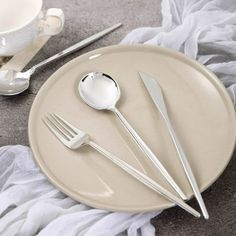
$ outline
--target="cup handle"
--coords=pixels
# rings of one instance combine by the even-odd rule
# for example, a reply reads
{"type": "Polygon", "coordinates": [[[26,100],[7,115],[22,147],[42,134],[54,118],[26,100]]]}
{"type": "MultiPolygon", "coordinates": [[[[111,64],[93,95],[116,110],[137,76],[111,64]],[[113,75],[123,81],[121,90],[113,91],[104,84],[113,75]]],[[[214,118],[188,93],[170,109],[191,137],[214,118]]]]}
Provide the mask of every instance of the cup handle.
{"type": "Polygon", "coordinates": [[[51,8],[43,12],[42,13],[42,14],[38,28],[38,36],[42,36],[46,35],[50,36],[55,35],[61,32],[63,28],[64,24],[64,14],[62,10],[58,8],[51,8]]]}

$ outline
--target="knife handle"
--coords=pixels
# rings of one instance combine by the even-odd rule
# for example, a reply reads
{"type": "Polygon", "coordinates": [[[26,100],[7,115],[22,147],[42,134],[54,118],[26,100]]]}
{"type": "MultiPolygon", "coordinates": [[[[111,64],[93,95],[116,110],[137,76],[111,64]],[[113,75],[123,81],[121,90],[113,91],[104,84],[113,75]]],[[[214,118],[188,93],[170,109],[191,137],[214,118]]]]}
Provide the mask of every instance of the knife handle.
{"type": "Polygon", "coordinates": [[[45,65],[61,58],[67,55],[85,47],[99,39],[111,32],[122,26],[122,25],[123,24],[119,23],[102,31],[91,36],[90,37],[83,40],[54,55],[48,58],[34,66],[30,69],[28,70],[32,73],[34,73],[35,70],[45,65]]]}
{"type": "Polygon", "coordinates": [[[169,117],[161,113],[163,118],[165,122],[170,135],[177,152],[180,160],[184,169],[185,173],[190,184],[197,200],[202,211],[203,215],[205,219],[209,219],[209,215],[202,197],[197,183],[187,157],[186,156],[174,130],[169,119],[169,117]]]}
{"type": "Polygon", "coordinates": [[[138,146],[141,150],[152,162],[155,166],[162,174],[169,183],[180,196],[182,199],[186,200],[187,198],[183,192],[173,179],[171,176],[156,156],[145,143],[142,139],[136,132],[128,122],[125,118],[119,111],[116,107],[112,111],[114,112],[121,122],[128,132],[132,137],[138,146]]]}

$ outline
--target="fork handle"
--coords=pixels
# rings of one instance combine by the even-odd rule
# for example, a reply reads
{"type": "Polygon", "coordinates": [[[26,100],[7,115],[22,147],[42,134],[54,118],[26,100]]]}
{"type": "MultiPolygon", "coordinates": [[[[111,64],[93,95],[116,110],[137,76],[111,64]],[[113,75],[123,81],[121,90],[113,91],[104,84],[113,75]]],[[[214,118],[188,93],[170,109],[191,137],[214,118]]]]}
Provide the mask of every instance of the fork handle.
{"type": "Polygon", "coordinates": [[[181,199],[177,197],[170,192],[165,189],[160,185],[152,179],[136,169],[127,163],[106,150],[92,141],[88,141],[88,145],[92,147],[105,157],[111,161],[129,174],[136,179],[148,187],[161,195],[170,201],[174,203],[196,217],[200,217],[200,213],[198,212],[188,205],[181,199]]]}

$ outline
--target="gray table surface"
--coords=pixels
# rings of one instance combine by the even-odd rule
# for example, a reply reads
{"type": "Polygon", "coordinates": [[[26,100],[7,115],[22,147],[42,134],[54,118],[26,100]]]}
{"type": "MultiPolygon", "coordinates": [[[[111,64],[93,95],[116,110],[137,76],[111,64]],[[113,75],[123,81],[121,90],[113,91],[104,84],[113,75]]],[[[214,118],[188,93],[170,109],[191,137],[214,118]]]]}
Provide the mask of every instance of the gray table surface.
{"type": "MultiPolygon", "coordinates": [[[[28,145],[27,126],[29,112],[33,101],[38,91],[42,85],[49,77],[55,71],[73,58],[91,50],[110,45],[118,44],[123,37],[130,31],[135,28],[143,26],[159,26],[161,23],[161,12],[160,0],[61,0],[44,0],[44,7],[57,7],[62,8],[65,13],[66,21],[64,30],[61,34],[50,39],[50,40],[28,65],[30,66],[89,36],[114,24],[120,22],[124,24],[122,28],[98,41],[90,46],[45,68],[33,76],[30,89],[21,95],[14,97],[0,97],[0,146],[17,144],[28,145]]],[[[235,168],[236,164],[236,157],[235,152],[230,163],[219,179],[207,190],[203,194],[206,204],[209,210],[210,218],[208,221],[192,217],[187,213],[177,207],[164,211],[160,216],[153,219],[152,222],[156,229],[157,235],[226,235],[236,235],[236,172],[235,168]]],[[[197,209],[199,208],[195,200],[191,200],[190,204],[197,209]]]]}

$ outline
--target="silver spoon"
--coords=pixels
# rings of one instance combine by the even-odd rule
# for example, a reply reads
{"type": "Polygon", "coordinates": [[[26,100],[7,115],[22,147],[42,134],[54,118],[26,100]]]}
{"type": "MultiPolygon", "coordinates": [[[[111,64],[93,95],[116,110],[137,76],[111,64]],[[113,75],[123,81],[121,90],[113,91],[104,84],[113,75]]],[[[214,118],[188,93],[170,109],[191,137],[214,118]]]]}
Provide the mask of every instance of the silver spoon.
{"type": "Polygon", "coordinates": [[[0,95],[9,95],[7,96],[19,94],[28,89],[31,75],[39,68],[49,63],[65,56],[90,44],[104,36],[109,33],[120,27],[122,24],[119,23],[98,33],[93,35],[88,38],[77,43],[47,59],[39,63],[28,70],[24,72],[18,72],[14,70],[9,69],[7,70],[0,70],[0,95]]]}
{"type": "Polygon", "coordinates": [[[82,78],[79,83],[79,93],[84,102],[90,106],[96,109],[101,110],[107,110],[111,111],[116,115],[135,141],[139,147],[143,152],[153,163],[179,195],[180,195],[182,199],[186,199],[185,195],[173,179],[168,172],[155,155],[144,142],[116,107],[116,103],[117,103],[120,97],[120,89],[117,82],[108,75],[100,72],[91,72],[82,78]]]}

